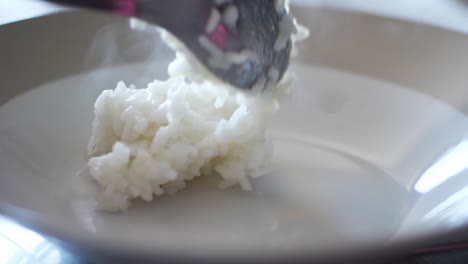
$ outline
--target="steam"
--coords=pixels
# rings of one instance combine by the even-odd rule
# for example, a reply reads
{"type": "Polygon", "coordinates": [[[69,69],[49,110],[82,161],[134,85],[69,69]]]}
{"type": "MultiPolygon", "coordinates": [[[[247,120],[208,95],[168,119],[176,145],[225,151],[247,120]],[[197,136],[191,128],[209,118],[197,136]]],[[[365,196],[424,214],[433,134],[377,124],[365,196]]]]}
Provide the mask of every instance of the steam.
{"type": "Polygon", "coordinates": [[[135,19],[116,18],[115,22],[109,24],[98,30],[84,59],[84,65],[86,69],[94,69],[89,76],[93,82],[98,82],[112,78],[112,68],[129,66],[133,66],[122,76],[119,76],[119,79],[115,79],[115,83],[122,80],[129,84],[133,84],[142,87],[155,79],[167,79],[167,67],[169,63],[174,57],[174,53],[161,39],[156,26],[150,25],[135,19]],[[101,69],[110,69],[107,71],[101,71],[101,69]]]}

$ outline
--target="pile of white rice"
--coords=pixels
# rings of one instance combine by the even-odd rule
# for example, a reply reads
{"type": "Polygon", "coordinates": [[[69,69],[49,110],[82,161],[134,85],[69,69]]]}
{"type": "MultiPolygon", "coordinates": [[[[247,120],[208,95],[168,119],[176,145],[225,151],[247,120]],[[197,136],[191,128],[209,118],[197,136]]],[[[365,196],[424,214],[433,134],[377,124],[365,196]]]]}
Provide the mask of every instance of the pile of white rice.
{"type": "MultiPolygon", "coordinates": [[[[252,189],[249,178],[263,175],[267,170],[273,149],[272,143],[265,138],[265,130],[270,118],[277,108],[277,98],[289,88],[289,78],[284,78],[277,87],[259,95],[249,94],[230,87],[213,79],[211,74],[187,53],[179,42],[163,30],[162,37],[169,45],[177,51],[175,60],[170,65],[168,70],[170,77],[165,81],[154,81],[145,88],[141,89],[120,82],[114,90],[106,90],[95,101],[95,118],[93,122],[92,136],[89,142],[88,153],[91,157],[88,163],[91,175],[98,183],[101,189],[98,205],[100,209],[110,211],[123,211],[128,209],[132,199],[139,198],[148,201],[165,193],[172,194],[185,187],[186,182],[202,175],[215,174],[221,176],[220,187],[224,188],[238,184],[245,190],[252,189]]],[[[306,37],[307,33],[301,26],[298,34],[292,36],[293,42],[306,37]]]]}
{"type": "Polygon", "coordinates": [[[195,83],[182,76],[174,68],[180,69],[182,64],[186,64],[185,58],[180,54],[170,67],[171,77],[165,81],[155,81],[149,84],[147,88],[137,89],[120,82],[115,90],[106,90],[100,95],[95,103],[95,117],[92,134],[87,151],[92,157],[88,163],[92,177],[99,183],[102,192],[98,202],[102,210],[116,211],[129,209],[131,199],[138,198],[148,201],[165,193],[173,193],[185,186],[187,181],[204,174],[217,174],[222,178],[221,187],[239,184],[246,190],[252,189],[248,178],[262,175],[272,152],[272,144],[264,138],[265,129],[269,119],[277,106],[272,95],[254,96],[237,91],[222,84],[210,81],[195,83]]]}

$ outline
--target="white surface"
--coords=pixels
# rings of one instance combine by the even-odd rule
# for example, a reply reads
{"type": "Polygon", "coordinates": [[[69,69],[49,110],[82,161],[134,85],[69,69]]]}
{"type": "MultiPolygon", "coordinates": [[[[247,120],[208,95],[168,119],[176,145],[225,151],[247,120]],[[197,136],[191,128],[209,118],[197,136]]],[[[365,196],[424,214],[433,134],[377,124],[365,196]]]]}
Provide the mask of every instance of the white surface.
{"type": "Polygon", "coordinates": [[[468,33],[468,1],[458,0],[394,0],[392,1],[382,0],[297,0],[292,0],[292,2],[302,3],[317,6],[347,10],[351,10],[373,14],[403,19],[437,26],[462,32],[468,33]]]}
{"type": "MultiPolygon", "coordinates": [[[[298,87],[290,102],[285,103],[275,119],[270,133],[276,147],[273,159],[273,172],[253,182],[253,193],[246,193],[237,188],[221,191],[216,188],[217,180],[207,177],[194,180],[187,189],[174,196],[165,196],[152,203],[138,203],[125,214],[111,215],[95,211],[95,185],[86,169],[86,145],[90,132],[94,100],[102,89],[114,87],[116,80],[127,72],[142,72],[147,65],[124,66],[93,72],[94,79],[87,74],[47,84],[11,100],[0,109],[0,166],[3,179],[0,188],[0,200],[39,212],[55,230],[65,237],[72,237],[94,245],[116,245],[120,248],[150,252],[180,250],[185,253],[211,254],[269,252],[283,253],[291,247],[297,250],[308,248],[309,252],[319,252],[330,247],[341,248],[385,241],[390,238],[403,239],[417,231],[427,233],[453,227],[468,221],[468,217],[462,207],[449,206],[440,209],[444,201],[458,191],[461,184],[468,184],[466,172],[455,176],[459,184],[441,183],[444,192],[429,192],[421,196],[413,189],[414,179],[418,175],[411,172],[424,170],[466,136],[468,129],[468,118],[439,101],[409,89],[359,76],[317,67],[294,65],[300,84],[321,83],[316,87],[304,85],[298,87]],[[424,201],[412,210],[415,197],[424,201]],[[409,232],[397,234],[402,225],[409,232]],[[450,127],[439,125],[450,119],[450,127]],[[446,219],[447,211],[454,217],[446,219]],[[408,153],[425,153],[425,155],[412,155],[408,153]]],[[[459,194],[449,202],[455,204],[466,202],[466,196],[459,194]]]]}
{"type": "Polygon", "coordinates": [[[79,263],[73,256],[59,248],[40,235],[23,227],[4,217],[0,216],[0,264],[16,264],[20,263],[27,264],[57,264],[62,263],[70,264],[79,263]]]}
{"type": "Polygon", "coordinates": [[[0,25],[22,20],[36,17],[49,14],[60,11],[65,10],[64,8],[41,0],[0,0],[0,25]]]}

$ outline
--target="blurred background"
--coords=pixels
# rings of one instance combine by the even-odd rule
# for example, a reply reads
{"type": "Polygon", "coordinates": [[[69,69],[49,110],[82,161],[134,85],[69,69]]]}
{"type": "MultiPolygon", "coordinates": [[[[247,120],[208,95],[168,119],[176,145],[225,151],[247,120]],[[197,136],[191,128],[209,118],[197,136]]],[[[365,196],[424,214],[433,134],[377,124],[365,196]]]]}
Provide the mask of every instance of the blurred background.
{"type": "MultiPolygon", "coordinates": [[[[382,0],[292,0],[291,3],[304,3],[317,6],[344,9],[370,13],[421,22],[462,32],[468,33],[468,0],[394,0],[392,1],[382,0]]],[[[59,11],[60,9],[50,4],[42,2],[38,0],[0,0],[0,24],[8,23],[20,19],[25,19],[36,16],[59,11]]]]}

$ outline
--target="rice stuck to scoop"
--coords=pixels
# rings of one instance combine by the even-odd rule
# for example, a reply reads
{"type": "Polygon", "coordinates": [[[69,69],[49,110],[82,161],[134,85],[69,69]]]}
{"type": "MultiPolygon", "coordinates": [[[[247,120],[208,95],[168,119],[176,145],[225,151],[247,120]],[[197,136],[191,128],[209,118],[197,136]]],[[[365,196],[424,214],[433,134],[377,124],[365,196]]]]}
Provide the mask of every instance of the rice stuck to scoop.
{"type": "Polygon", "coordinates": [[[172,194],[186,186],[186,182],[202,175],[216,174],[221,177],[220,188],[238,184],[245,190],[252,189],[248,178],[260,176],[265,169],[272,152],[272,143],[265,138],[265,129],[270,117],[276,109],[276,101],[273,94],[258,96],[249,95],[214,81],[190,82],[183,71],[189,61],[181,54],[177,54],[177,58],[169,67],[170,77],[165,81],[154,81],[142,90],[120,82],[114,90],[106,90],[95,101],[95,116],[88,152],[92,157],[88,163],[92,177],[99,183],[101,192],[98,202],[100,209],[111,211],[123,211],[129,208],[131,199],[138,198],[148,201],[165,193],[172,194]]]}

